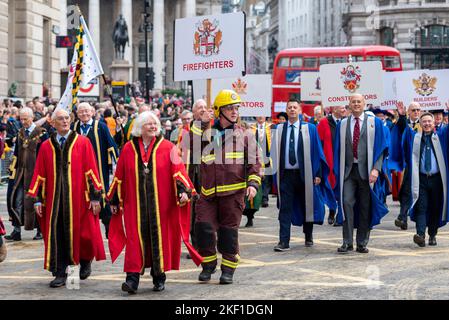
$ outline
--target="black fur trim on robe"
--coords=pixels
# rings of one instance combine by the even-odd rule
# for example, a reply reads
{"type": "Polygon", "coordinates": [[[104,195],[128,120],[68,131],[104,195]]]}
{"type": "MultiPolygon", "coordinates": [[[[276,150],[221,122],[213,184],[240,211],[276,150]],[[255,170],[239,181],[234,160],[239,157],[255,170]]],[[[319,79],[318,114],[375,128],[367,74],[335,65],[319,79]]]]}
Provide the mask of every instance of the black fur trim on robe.
{"type": "Polygon", "coordinates": [[[157,137],[153,148],[150,157],[147,168],[144,165],[140,151],[139,138],[133,138],[132,142],[137,153],[138,159],[138,180],[140,199],[140,206],[141,232],[144,250],[143,254],[144,260],[143,267],[151,267],[155,276],[156,276],[162,273],[161,262],[161,255],[164,253],[159,251],[159,232],[157,222],[156,203],[153,180],[153,176],[155,168],[153,168],[153,161],[155,148],[163,137],[157,137]],[[149,173],[145,173],[145,169],[148,169],[149,173]]]}
{"type": "Polygon", "coordinates": [[[57,239],[56,234],[58,217],[59,213],[63,215],[63,222],[64,236],[67,246],[67,254],[69,265],[74,265],[75,263],[72,259],[70,252],[72,251],[70,240],[70,212],[69,208],[70,204],[70,200],[68,178],[68,167],[69,161],[68,157],[70,148],[74,141],[77,135],[73,130],[64,145],[63,151],[61,150],[60,145],[56,138],[56,133],[53,134],[50,139],[56,154],[56,178],[57,180],[55,188],[55,195],[51,221],[51,242],[50,265],[50,271],[55,272],[57,268],[57,255],[60,249],[61,248],[57,248],[57,239]]]}

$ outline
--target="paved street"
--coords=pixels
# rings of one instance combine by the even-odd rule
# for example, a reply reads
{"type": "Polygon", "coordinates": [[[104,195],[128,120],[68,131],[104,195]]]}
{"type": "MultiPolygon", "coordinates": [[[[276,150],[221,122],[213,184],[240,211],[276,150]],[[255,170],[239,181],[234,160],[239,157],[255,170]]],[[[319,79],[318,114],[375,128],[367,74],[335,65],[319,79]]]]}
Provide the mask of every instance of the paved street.
{"type": "MultiPolygon", "coordinates": [[[[93,264],[93,274],[87,281],[81,281],[81,290],[51,289],[47,285],[52,279],[51,274],[43,269],[43,241],[31,241],[35,232],[24,232],[20,243],[8,243],[8,258],[0,267],[0,292],[8,292],[8,298],[15,299],[152,299],[206,299],[210,300],[233,299],[255,300],[270,299],[361,299],[449,299],[449,229],[444,227],[438,234],[438,247],[418,248],[412,241],[414,225],[406,231],[400,231],[392,224],[399,208],[397,204],[390,205],[391,212],[373,232],[369,246],[370,253],[366,255],[355,253],[340,255],[335,251],[341,242],[341,228],[326,225],[314,227],[315,246],[305,249],[302,229],[292,228],[291,252],[275,253],[272,248],[277,242],[278,224],[274,198],[270,198],[270,207],[258,212],[253,229],[240,228],[241,253],[242,261],[236,272],[234,285],[226,286],[218,285],[219,271],[209,284],[201,284],[196,280],[200,271],[189,259],[182,258],[182,271],[168,272],[166,290],[161,293],[153,293],[149,272],[142,278],[138,295],[132,296],[121,292],[120,288],[125,276],[122,272],[123,254],[113,266],[109,260],[93,264]]],[[[10,233],[11,227],[7,217],[5,198],[6,190],[3,185],[0,189],[0,213],[10,233]]],[[[247,221],[243,217],[242,226],[247,221]]]]}

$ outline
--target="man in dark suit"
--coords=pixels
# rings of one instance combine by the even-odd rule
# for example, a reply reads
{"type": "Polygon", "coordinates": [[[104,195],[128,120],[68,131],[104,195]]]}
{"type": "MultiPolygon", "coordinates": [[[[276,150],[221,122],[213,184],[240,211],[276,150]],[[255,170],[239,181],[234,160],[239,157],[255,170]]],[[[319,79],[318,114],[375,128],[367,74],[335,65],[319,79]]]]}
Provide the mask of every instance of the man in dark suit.
{"type": "Polygon", "coordinates": [[[287,105],[288,121],[278,126],[273,139],[271,151],[273,156],[273,167],[277,175],[277,184],[279,188],[278,199],[280,230],[278,245],[274,247],[275,252],[280,252],[289,250],[291,224],[298,226],[303,226],[303,231],[305,235],[305,246],[309,247],[313,245],[313,224],[322,224],[325,212],[324,203],[335,210],[336,206],[335,200],[327,178],[329,171],[315,125],[303,122],[298,118],[301,111],[300,103],[295,100],[290,100],[287,105]]]}
{"type": "Polygon", "coordinates": [[[377,193],[379,189],[374,187],[375,183],[380,183],[380,175],[385,154],[387,149],[382,122],[375,117],[365,114],[365,98],[359,94],[351,96],[349,107],[353,115],[341,121],[337,128],[336,146],[334,164],[337,181],[337,192],[339,196],[339,205],[344,217],[343,230],[343,244],[337,251],[343,253],[353,250],[353,228],[357,228],[356,244],[358,253],[368,253],[367,245],[369,240],[370,231],[373,225],[380,223],[380,220],[388,211],[377,193]]]}

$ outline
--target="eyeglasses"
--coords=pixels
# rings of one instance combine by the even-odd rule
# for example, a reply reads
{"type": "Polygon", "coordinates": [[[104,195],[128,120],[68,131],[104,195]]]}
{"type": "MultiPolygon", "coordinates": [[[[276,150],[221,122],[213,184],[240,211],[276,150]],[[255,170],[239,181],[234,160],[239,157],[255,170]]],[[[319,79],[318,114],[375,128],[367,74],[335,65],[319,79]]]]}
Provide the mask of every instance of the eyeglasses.
{"type": "Polygon", "coordinates": [[[240,105],[229,105],[224,107],[221,109],[229,111],[234,111],[232,110],[238,111],[240,107],[240,105]]]}
{"type": "Polygon", "coordinates": [[[409,111],[414,112],[418,112],[422,110],[420,109],[412,109],[409,111]]]}
{"type": "Polygon", "coordinates": [[[63,116],[59,117],[56,117],[57,122],[58,121],[62,121],[67,120],[67,121],[71,119],[70,118],[69,116],[63,116]]]}

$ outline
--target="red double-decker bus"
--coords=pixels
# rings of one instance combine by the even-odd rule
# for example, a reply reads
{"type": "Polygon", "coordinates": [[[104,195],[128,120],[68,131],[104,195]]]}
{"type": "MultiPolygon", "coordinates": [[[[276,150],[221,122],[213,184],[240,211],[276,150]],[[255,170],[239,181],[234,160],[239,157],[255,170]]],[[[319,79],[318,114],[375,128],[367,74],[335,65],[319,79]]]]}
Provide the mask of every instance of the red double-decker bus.
{"type": "MultiPolygon", "coordinates": [[[[298,99],[301,102],[301,73],[306,72],[319,71],[320,65],[334,63],[344,63],[349,61],[350,55],[353,62],[364,61],[381,61],[385,71],[402,71],[402,63],[400,53],[397,49],[391,47],[378,45],[380,46],[350,47],[334,47],[312,48],[299,48],[282,50],[278,54],[274,62],[272,81],[272,118],[276,123],[276,117],[280,110],[279,107],[292,98],[298,99]]],[[[321,102],[314,101],[302,101],[303,112],[313,117],[313,108],[321,102]]]]}

